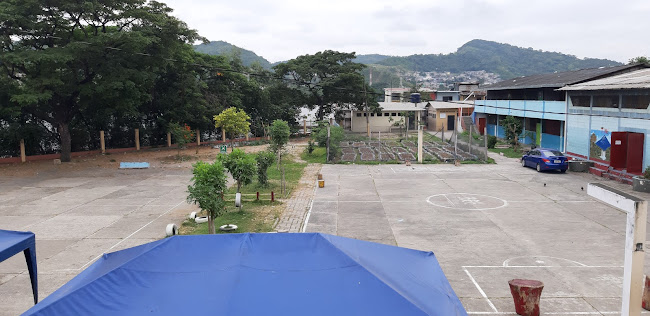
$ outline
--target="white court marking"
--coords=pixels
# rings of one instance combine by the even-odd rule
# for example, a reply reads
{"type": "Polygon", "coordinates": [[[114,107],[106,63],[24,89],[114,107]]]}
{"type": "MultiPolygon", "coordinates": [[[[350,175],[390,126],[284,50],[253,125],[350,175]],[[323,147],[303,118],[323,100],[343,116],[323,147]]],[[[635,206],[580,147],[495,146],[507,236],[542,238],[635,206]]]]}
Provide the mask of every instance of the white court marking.
{"type": "MultiPolygon", "coordinates": [[[[499,312],[498,310],[492,302],[469,271],[470,268],[553,268],[623,268],[623,266],[591,266],[572,260],[563,258],[548,256],[520,256],[507,259],[501,265],[495,266],[462,266],[463,271],[466,273],[481,295],[493,311],[491,312],[477,312],[467,311],[467,314],[472,315],[517,315],[515,312],[499,312]],[[510,265],[510,262],[515,259],[519,259],[521,258],[548,258],[571,263],[572,265],[565,266],[559,265],[540,265],[514,266],[510,265]]],[[[579,311],[575,312],[544,312],[545,315],[611,315],[620,314],[620,311],[590,311],[584,312],[579,311]]],[[[642,314],[646,314],[650,313],[649,311],[642,311],[642,314]]],[[[538,259],[535,263],[540,263],[538,259]]]]}
{"type": "Polygon", "coordinates": [[[444,194],[438,194],[427,197],[426,201],[430,204],[436,206],[450,209],[465,210],[489,210],[503,208],[509,204],[506,200],[492,196],[468,193],[448,193],[444,194]],[[435,201],[436,198],[446,198],[448,205],[443,204],[439,201],[435,201]]]}

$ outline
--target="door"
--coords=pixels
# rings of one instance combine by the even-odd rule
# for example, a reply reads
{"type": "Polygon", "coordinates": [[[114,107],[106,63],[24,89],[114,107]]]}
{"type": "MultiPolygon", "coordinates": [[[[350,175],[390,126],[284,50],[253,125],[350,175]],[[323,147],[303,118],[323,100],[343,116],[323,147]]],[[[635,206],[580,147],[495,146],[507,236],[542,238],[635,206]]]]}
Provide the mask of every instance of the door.
{"type": "Polygon", "coordinates": [[[626,166],[627,172],[634,173],[642,173],[643,158],[644,134],[640,133],[629,133],[627,141],[628,141],[627,148],[627,161],[626,166]]]}
{"type": "Polygon", "coordinates": [[[447,115],[447,130],[454,130],[455,128],[455,115],[447,115]]]}
{"type": "Polygon", "coordinates": [[[627,162],[627,157],[628,149],[627,151],[628,137],[628,132],[612,132],[611,136],[610,167],[618,169],[622,169],[626,168],[627,162]]]}
{"type": "Polygon", "coordinates": [[[486,125],[486,118],[479,118],[478,121],[478,126],[480,135],[483,135],[486,125]]]}

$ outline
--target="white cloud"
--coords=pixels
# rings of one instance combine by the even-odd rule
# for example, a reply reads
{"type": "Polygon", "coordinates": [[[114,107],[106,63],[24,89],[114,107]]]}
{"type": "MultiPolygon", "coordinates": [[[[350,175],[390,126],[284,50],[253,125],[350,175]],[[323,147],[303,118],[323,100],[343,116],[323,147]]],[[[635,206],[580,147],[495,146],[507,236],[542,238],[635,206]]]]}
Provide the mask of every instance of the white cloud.
{"type": "Polygon", "coordinates": [[[629,0],[616,3],[604,0],[557,0],[535,1],[507,0],[460,0],[452,1],[430,0],[355,0],[307,1],[299,0],[274,1],[252,0],[162,0],[176,11],[173,13],[210,40],[223,40],[255,52],[271,61],[287,60],[303,54],[309,54],[326,49],[395,55],[451,53],[471,39],[484,39],[549,51],[556,51],[581,57],[605,58],[623,61],[638,55],[650,55],[650,47],[645,40],[650,29],[650,6],[648,0],[629,0]]]}

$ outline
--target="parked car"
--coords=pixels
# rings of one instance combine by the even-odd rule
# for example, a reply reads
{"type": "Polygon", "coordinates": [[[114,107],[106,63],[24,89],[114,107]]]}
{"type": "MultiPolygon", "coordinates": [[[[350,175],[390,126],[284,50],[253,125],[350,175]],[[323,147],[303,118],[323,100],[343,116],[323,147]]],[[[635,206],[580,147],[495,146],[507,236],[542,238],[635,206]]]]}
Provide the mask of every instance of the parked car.
{"type": "Polygon", "coordinates": [[[546,170],[558,170],[563,173],[568,169],[568,164],[567,157],[563,155],[563,153],[554,149],[537,148],[525,153],[521,159],[522,167],[533,167],[539,172],[546,170]]]}

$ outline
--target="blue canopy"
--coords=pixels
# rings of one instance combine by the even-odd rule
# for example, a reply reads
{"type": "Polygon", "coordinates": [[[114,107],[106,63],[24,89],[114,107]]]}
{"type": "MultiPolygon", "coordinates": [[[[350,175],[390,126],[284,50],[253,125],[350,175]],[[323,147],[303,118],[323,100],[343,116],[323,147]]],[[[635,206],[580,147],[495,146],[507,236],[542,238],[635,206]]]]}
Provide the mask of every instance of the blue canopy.
{"type": "Polygon", "coordinates": [[[5,260],[22,251],[25,256],[31,282],[34,300],[35,305],[38,301],[37,263],[36,261],[35,240],[35,235],[31,232],[25,232],[4,230],[0,230],[0,262],[5,260]]]}
{"type": "Polygon", "coordinates": [[[317,233],[293,234],[247,234],[176,236],[105,255],[76,277],[28,311],[25,315],[199,315],[406,315],[467,315],[432,253],[317,233]]]}

